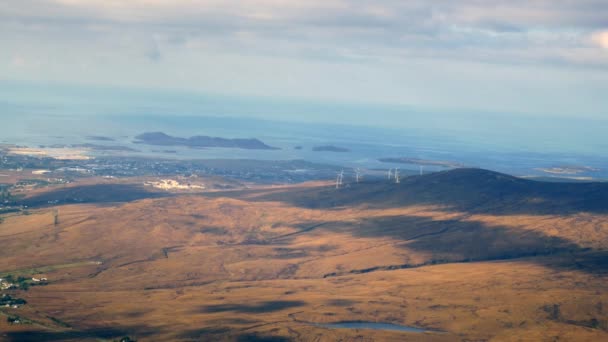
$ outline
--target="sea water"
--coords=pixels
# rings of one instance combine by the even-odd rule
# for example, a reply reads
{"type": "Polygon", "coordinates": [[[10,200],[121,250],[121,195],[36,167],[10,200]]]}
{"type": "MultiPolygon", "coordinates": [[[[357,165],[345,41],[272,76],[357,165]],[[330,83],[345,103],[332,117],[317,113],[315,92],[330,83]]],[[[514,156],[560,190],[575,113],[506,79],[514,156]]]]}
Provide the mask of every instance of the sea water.
{"type": "MultiPolygon", "coordinates": [[[[303,159],[308,161],[349,167],[378,168],[399,167],[418,171],[418,165],[380,163],[377,158],[400,157],[457,162],[467,166],[485,168],[517,175],[544,175],[540,168],[566,166],[586,166],[599,169],[576,175],[608,179],[608,141],[602,137],[608,126],[607,122],[588,120],[527,118],[489,117],[478,114],[459,114],[457,120],[447,115],[422,113],[391,108],[324,105],[303,105],[299,102],[277,102],[206,95],[161,94],[142,91],[120,92],[109,90],[15,85],[0,82],[0,142],[32,147],[86,143],[127,146],[137,150],[134,156],[191,159],[210,159],[223,158],[277,160],[303,159]],[[137,134],[156,131],[183,137],[202,135],[230,138],[256,138],[279,150],[252,150],[217,148],[194,149],[180,146],[153,146],[133,143],[137,134]],[[349,149],[346,153],[312,151],[313,146],[332,145],[349,149]],[[115,141],[87,141],[86,136],[107,136],[115,141]],[[338,122],[321,122],[347,117],[352,111],[354,120],[338,122]]],[[[437,166],[424,166],[425,171],[442,170],[437,166]]],[[[98,155],[112,155],[118,152],[96,151],[98,155]]]]}

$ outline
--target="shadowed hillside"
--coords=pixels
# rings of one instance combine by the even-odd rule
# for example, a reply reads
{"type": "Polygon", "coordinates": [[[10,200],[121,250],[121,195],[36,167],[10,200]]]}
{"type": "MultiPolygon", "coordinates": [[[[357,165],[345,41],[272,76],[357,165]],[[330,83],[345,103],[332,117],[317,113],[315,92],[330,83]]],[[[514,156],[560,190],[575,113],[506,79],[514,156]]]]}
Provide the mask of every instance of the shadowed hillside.
{"type": "Polygon", "coordinates": [[[170,193],[149,190],[138,184],[93,184],[91,185],[84,185],[68,186],[57,189],[52,189],[26,198],[19,201],[18,204],[34,207],[62,204],[83,203],[97,203],[128,202],[148,198],[156,198],[170,196],[170,193]]]}
{"type": "Polygon", "coordinates": [[[240,193],[247,200],[280,201],[307,208],[331,208],[356,205],[378,208],[387,208],[414,205],[441,205],[449,209],[480,213],[507,214],[561,214],[583,212],[604,213],[608,212],[608,183],[571,183],[543,182],[524,179],[482,169],[456,169],[420,176],[413,176],[402,179],[400,184],[387,181],[381,181],[346,184],[341,190],[330,186],[320,189],[303,188],[298,190],[253,191],[240,193]]]}

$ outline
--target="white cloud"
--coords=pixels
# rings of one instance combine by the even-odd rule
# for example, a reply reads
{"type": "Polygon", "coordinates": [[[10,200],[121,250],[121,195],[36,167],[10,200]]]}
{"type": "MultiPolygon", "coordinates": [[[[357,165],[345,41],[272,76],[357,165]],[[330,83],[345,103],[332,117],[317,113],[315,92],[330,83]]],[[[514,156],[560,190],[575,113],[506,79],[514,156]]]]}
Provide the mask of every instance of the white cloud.
{"type": "Polygon", "coordinates": [[[604,30],[606,31],[595,32],[591,37],[592,41],[598,46],[604,49],[608,49],[608,30],[604,30]]]}
{"type": "Polygon", "coordinates": [[[560,63],[581,64],[581,58],[572,58],[572,52],[588,46],[590,35],[595,45],[606,47],[606,39],[602,32],[592,34],[602,22],[608,23],[608,3],[596,0],[446,0],[440,2],[387,0],[382,2],[367,0],[253,0],[245,1],[199,0],[6,0],[0,10],[0,35],[21,35],[24,40],[37,33],[59,43],[75,40],[115,40],[116,48],[124,48],[124,40],[141,40],[135,45],[149,45],[152,36],[156,44],[142,54],[155,60],[161,55],[157,45],[171,45],[175,48],[201,46],[221,52],[249,55],[254,54],[302,59],[319,58],[357,62],[399,56],[471,60],[499,63],[535,63],[559,59],[560,63]]]}
{"type": "MultiPolygon", "coordinates": [[[[537,84],[524,98],[538,97],[536,108],[562,108],[566,97],[540,90],[543,84],[550,88],[577,73],[588,79],[590,74],[604,77],[608,71],[608,60],[604,49],[608,48],[608,2],[603,0],[446,0],[439,1],[404,0],[246,0],[3,0],[0,9],[0,60],[9,61],[0,66],[0,75],[20,79],[37,79],[75,82],[84,78],[90,83],[196,88],[204,91],[277,96],[299,96],[423,104],[441,100],[440,105],[478,106],[514,109],[519,95],[512,90],[518,80],[505,81],[504,76],[521,69],[521,82],[537,84]],[[21,67],[12,58],[17,53],[31,65],[36,58],[44,62],[44,68],[21,67]],[[487,83],[495,88],[486,97],[467,93],[467,87],[489,92],[487,83]],[[494,71],[480,81],[471,82],[471,75],[483,75],[489,64],[494,71]],[[544,79],[537,79],[531,69],[544,69],[544,79]],[[76,65],[87,65],[86,72],[74,71],[76,65]],[[403,71],[425,65],[421,71],[409,73],[403,71]],[[452,72],[434,74],[447,68],[452,72]]],[[[521,111],[531,100],[518,103],[521,111]]]]}

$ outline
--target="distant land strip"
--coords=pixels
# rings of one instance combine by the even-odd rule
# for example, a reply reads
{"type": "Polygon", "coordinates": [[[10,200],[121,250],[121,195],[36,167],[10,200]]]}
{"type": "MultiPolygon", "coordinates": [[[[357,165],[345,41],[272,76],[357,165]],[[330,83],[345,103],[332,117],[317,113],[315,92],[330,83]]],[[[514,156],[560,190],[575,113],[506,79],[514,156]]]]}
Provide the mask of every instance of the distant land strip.
{"type": "Polygon", "coordinates": [[[457,168],[464,167],[464,164],[457,162],[450,161],[432,160],[428,160],[415,158],[401,157],[390,157],[386,158],[379,158],[378,161],[385,163],[390,163],[413,164],[418,165],[437,166],[449,168],[457,168]]]}
{"type": "Polygon", "coordinates": [[[280,148],[270,146],[257,139],[253,138],[245,139],[241,138],[231,139],[218,137],[202,136],[193,136],[188,138],[176,137],[168,135],[162,132],[146,132],[135,137],[134,143],[143,144],[162,146],[184,146],[196,148],[216,147],[221,148],[259,149],[260,150],[276,150],[280,148]]]}
{"type": "Polygon", "coordinates": [[[350,152],[350,149],[345,148],[331,145],[324,145],[322,146],[317,146],[312,148],[312,151],[319,152],[350,152]]]}

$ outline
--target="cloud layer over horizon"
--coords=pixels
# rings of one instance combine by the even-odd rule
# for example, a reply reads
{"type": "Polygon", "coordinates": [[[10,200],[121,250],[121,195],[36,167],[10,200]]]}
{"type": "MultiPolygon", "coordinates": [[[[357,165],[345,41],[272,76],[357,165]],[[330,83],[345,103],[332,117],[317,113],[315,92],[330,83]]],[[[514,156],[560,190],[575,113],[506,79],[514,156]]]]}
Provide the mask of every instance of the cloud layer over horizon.
{"type": "Polygon", "coordinates": [[[332,0],[288,1],[266,0],[238,1],[199,0],[6,0],[0,8],[0,78],[12,80],[53,81],[90,84],[183,89],[213,93],[354,102],[397,104],[444,109],[448,108],[555,115],[603,117],[608,100],[608,2],[601,0],[478,0],[408,1],[332,0]]]}

